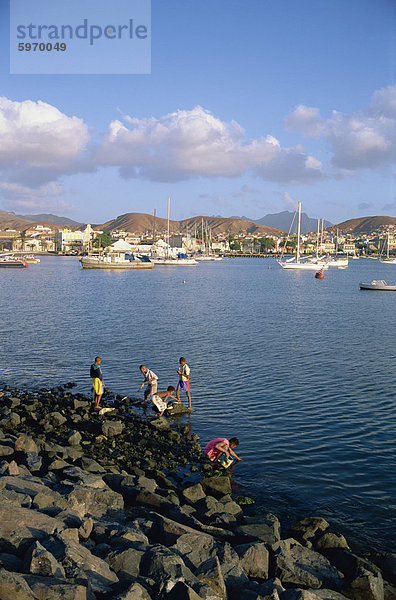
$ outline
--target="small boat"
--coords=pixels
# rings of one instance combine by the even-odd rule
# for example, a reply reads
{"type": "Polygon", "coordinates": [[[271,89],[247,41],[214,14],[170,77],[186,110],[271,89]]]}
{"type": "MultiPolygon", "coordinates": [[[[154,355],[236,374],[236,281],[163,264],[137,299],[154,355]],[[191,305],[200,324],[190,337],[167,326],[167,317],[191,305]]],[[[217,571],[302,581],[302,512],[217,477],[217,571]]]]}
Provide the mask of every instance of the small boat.
{"type": "Polygon", "coordinates": [[[119,270],[123,269],[130,270],[152,269],[154,265],[150,260],[125,259],[127,258],[110,254],[109,255],[97,256],[85,256],[80,259],[81,266],[85,269],[108,269],[119,270]]]}
{"type": "Polygon", "coordinates": [[[0,259],[0,268],[27,268],[27,263],[25,259],[23,258],[17,258],[13,256],[1,256],[0,259]]]}
{"type": "Polygon", "coordinates": [[[388,284],[383,280],[374,280],[370,283],[366,283],[360,282],[359,286],[361,290],[367,290],[388,291],[396,291],[396,284],[388,284]]]}
{"type": "Polygon", "coordinates": [[[151,258],[152,262],[156,265],[175,266],[193,266],[198,264],[194,258],[190,258],[185,254],[180,253],[175,257],[168,256],[166,257],[161,257],[151,258]]]}
{"type": "Polygon", "coordinates": [[[390,257],[390,235],[388,230],[387,235],[387,251],[386,258],[384,258],[380,259],[380,262],[386,264],[396,264],[396,256],[392,257],[391,255],[390,257]]]}
{"type": "Polygon", "coordinates": [[[40,259],[32,255],[27,255],[26,257],[25,255],[25,259],[27,263],[28,264],[36,264],[40,263],[40,259]]]}
{"type": "Polygon", "coordinates": [[[321,269],[315,273],[315,278],[320,279],[324,279],[324,270],[323,268],[321,269]]]}

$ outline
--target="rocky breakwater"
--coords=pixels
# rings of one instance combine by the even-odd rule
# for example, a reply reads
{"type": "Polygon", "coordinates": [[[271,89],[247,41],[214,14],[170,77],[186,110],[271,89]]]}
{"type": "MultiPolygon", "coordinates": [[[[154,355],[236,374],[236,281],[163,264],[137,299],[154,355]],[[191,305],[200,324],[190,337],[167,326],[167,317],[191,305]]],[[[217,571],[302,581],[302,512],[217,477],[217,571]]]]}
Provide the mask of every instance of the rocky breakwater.
{"type": "Polygon", "coordinates": [[[86,398],[64,387],[35,393],[4,389],[0,395],[0,600],[184,600],[345,600],[391,600],[396,598],[396,557],[391,555],[360,557],[350,550],[343,536],[332,531],[325,520],[313,517],[302,520],[288,531],[282,532],[277,517],[269,513],[243,510],[232,496],[231,479],[228,474],[217,477],[203,476],[200,481],[192,480],[200,472],[208,474],[212,469],[200,455],[197,435],[189,436],[187,426],[176,431],[164,417],[149,421],[128,409],[128,402],[115,402],[113,411],[103,416],[92,414],[86,398]]]}

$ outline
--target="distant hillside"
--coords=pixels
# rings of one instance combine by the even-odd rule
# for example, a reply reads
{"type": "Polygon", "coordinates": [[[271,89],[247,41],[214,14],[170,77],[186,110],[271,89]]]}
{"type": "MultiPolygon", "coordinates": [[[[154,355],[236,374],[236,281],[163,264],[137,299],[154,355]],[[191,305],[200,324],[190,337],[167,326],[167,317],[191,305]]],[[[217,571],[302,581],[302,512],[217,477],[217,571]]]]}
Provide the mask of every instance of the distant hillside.
{"type": "Polygon", "coordinates": [[[257,222],[241,218],[206,217],[197,216],[192,218],[180,221],[181,226],[184,227],[188,226],[190,230],[201,227],[202,217],[212,231],[213,233],[222,235],[237,234],[254,234],[258,236],[275,235],[281,235],[285,232],[277,228],[271,227],[259,224],[257,222]]]}
{"type": "Polygon", "coordinates": [[[29,215],[17,215],[15,216],[32,223],[42,223],[53,224],[63,226],[69,226],[74,227],[82,224],[74,220],[68,218],[51,214],[35,214],[29,215]]]}
{"type": "MultiPolygon", "coordinates": [[[[288,232],[295,212],[285,211],[274,214],[268,214],[262,218],[255,221],[256,223],[272,227],[281,229],[288,232]]],[[[311,218],[304,212],[301,215],[301,233],[308,233],[313,231],[317,231],[317,219],[311,218]]],[[[291,232],[294,233],[297,231],[297,218],[296,218],[291,232]]],[[[324,224],[325,228],[331,227],[333,224],[325,219],[324,224]]]]}
{"type": "MultiPolygon", "coordinates": [[[[231,218],[198,216],[180,221],[170,220],[170,232],[186,231],[193,232],[195,228],[199,231],[203,219],[214,234],[226,235],[233,234],[248,234],[252,233],[263,236],[268,235],[279,235],[283,233],[276,229],[258,224],[252,221],[231,218]]],[[[96,227],[107,231],[118,229],[138,234],[141,233],[152,232],[154,224],[154,219],[153,215],[138,213],[127,213],[96,227]]],[[[156,231],[165,233],[167,228],[167,220],[156,216],[156,231]]]]}
{"type": "Polygon", "coordinates": [[[12,212],[8,212],[0,209],[0,230],[9,229],[15,229],[20,230],[25,224],[26,228],[29,224],[29,222],[22,218],[16,215],[12,212]]]}
{"type": "Polygon", "coordinates": [[[358,234],[369,234],[381,226],[387,226],[391,225],[396,226],[396,217],[384,216],[374,216],[370,217],[362,217],[348,220],[331,227],[331,231],[335,231],[337,228],[340,231],[358,234]]]}

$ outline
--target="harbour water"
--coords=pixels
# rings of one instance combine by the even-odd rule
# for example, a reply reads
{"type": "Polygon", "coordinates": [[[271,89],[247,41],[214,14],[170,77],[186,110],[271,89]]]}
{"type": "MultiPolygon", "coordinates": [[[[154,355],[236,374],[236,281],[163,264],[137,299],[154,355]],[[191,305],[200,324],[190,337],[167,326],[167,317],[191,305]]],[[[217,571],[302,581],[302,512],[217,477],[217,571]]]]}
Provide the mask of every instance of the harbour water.
{"type": "Polygon", "coordinates": [[[19,387],[51,387],[73,380],[84,393],[90,390],[89,367],[94,355],[102,355],[105,384],[115,392],[137,397],[142,377],[137,367],[143,362],[159,375],[159,390],[177,382],[178,357],[185,356],[191,368],[191,385],[194,413],[185,419],[201,437],[202,445],[215,436],[239,436],[238,454],[245,460],[234,469],[234,480],[239,493],[255,497],[259,506],[272,511],[288,521],[307,515],[323,516],[360,548],[392,550],[394,538],[391,525],[396,506],[395,392],[396,386],[396,293],[359,291],[359,281],[378,279],[396,282],[396,267],[365,259],[351,262],[347,270],[329,269],[323,281],[315,279],[313,272],[285,272],[271,259],[228,259],[218,263],[202,263],[195,267],[164,267],[145,272],[84,271],[75,258],[43,257],[40,264],[24,270],[0,270],[0,381],[19,387]]]}

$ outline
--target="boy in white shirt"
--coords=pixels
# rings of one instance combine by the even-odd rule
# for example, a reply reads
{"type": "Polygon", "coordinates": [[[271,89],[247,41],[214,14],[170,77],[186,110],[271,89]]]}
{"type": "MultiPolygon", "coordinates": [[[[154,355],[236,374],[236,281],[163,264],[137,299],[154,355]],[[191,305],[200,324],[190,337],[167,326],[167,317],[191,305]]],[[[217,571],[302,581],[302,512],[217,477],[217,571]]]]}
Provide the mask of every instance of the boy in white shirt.
{"type": "Polygon", "coordinates": [[[144,406],[147,406],[147,398],[152,396],[157,393],[158,378],[156,374],[152,371],[148,369],[145,365],[140,365],[139,369],[144,376],[144,380],[140,388],[141,390],[147,382],[146,389],[144,393],[144,406]]]}
{"type": "Polygon", "coordinates": [[[181,389],[185,391],[187,395],[189,403],[189,408],[191,411],[191,406],[190,383],[190,368],[186,363],[186,359],[182,356],[179,361],[180,366],[177,372],[179,376],[179,380],[176,391],[177,399],[180,403],[180,391],[181,389]]]}

